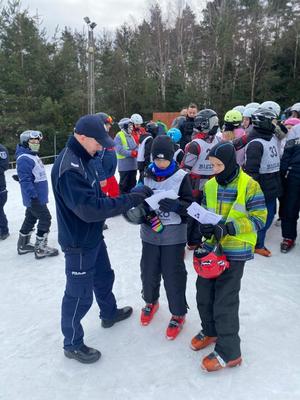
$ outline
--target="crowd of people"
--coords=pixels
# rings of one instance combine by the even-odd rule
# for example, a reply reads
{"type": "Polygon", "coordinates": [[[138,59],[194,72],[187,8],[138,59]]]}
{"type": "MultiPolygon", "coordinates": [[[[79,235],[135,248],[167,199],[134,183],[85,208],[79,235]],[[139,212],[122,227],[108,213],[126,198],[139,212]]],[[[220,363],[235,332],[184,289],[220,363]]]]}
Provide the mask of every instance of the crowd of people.
{"type": "MultiPolygon", "coordinates": [[[[276,224],[282,227],[281,253],[288,253],[295,245],[300,204],[300,102],[281,112],[280,105],[273,101],[260,103],[251,102],[245,106],[239,105],[225,113],[222,127],[217,112],[212,109],[198,109],[194,102],[182,110],[169,129],[159,121],[144,121],[142,116],[136,113],[117,122],[119,130],[114,139],[108,135],[114,120],[104,112],[83,116],[76,122],[73,134],[56,160],[51,173],[52,184],[56,206],[59,244],[65,257],[66,286],[62,304],[61,326],[64,339],[64,355],[83,363],[92,363],[100,359],[101,353],[85,344],[81,320],[91,307],[94,293],[99,306],[102,328],[108,328],[130,316],[133,310],[129,305],[118,309],[113,291],[114,275],[102,232],[107,218],[122,214],[128,222],[140,225],[142,252],[140,260],[142,296],[145,303],[141,310],[140,323],[144,326],[149,325],[159,308],[160,285],[163,280],[171,316],[165,332],[167,339],[174,340],[183,328],[187,313],[185,252],[192,249],[194,266],[197,273],[197,305],[201,322],[201,330],[191,340],[191,348],[197,352],[214,343],[214,350],[202,359],[202,368],[208,372],[238,365],[242,363],[239,333],[239,294],[245,263],[256,255],[270,258],[271,252],[265,245],[267,233],[279,208],[276,224]],[[203,223],[189,215],[188,208],[193,202],[220,217],[217,223],[203,223]],[[155,206],[146,200],[150,197],[154,198],[159,194],[159,199],[155,206]],[[115,174],[117,168],[121,179],[117,182],[115,174]]],[[[20,185],[25,212],[25,218],[19,232],[17,252],[22,255],[32,252],[37,259],[58,255],[58,249],[48,246],[48,236],[51,223],[51,215],[48,209],[48,184],[44,166],[38,154],[43,135],[40,131],[29,130],[22,133],[16,152],[17,173],[14,177],[20,185]],[[36,240],[34,244],[29,241],[37,221],[36,240]]],[[[0,240],[9,238],[8,222],[4,211],[7,195],[4,172],[8,167],[8,152],[0,145],[0,240]]]]}

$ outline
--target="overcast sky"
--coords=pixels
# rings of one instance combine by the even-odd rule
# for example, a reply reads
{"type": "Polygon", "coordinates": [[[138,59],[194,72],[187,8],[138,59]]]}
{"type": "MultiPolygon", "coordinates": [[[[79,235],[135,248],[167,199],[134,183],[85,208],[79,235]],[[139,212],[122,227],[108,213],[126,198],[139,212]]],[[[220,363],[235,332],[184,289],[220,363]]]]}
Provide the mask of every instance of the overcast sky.
{"type": "MultiPolygon", "coordinates": [[[[46,28],[47,36],[50,37],[53,35],[55,28],[58,24],[60,30],[67,26],[82,32],[85,24],[83,18],[87,16],[98,24],[96,29],[102,30],[103,29],[113,30],[125,22],[132,23],[141,21],[143,17],[147,16],[147,11],[150,5],[154,1],[150,0],[53,0],[22,0],[22,9],[27,8],[31,16],[38,14],[42,23],[41,26],[46,28]]],[[[168,2],[175,6],[178,3],[189,3],[195,12],[199,15],[202,7],[206,2],[205,0],[173,0],[168,2]]],[[[167,8],[168,0],[159,0],[164,10],[167,8]]],[[[2,4],[6,4],[7,0],[4,0],[2,4]]]]}

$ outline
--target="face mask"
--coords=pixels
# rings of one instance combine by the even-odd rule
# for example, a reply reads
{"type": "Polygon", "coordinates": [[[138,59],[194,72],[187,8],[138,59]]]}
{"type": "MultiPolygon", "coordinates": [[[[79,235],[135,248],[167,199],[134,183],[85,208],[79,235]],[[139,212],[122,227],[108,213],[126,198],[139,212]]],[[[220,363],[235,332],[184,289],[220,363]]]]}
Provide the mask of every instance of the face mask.
{"type": "Polygon", "coordinates": [[[30,149],[34,152],[38,152],[40,148],[40,143],[30,143],[29,141],[28,145],[30,149]]]}

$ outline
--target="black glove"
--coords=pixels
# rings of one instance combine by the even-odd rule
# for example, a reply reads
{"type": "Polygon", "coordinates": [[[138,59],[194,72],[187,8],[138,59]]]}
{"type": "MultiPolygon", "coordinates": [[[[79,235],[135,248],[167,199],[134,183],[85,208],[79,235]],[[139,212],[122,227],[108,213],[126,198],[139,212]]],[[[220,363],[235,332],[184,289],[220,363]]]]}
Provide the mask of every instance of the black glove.
{"type": "Polygon", "coordinates": [[[140,184],[131,189],[131,193],[136,193],[144,197],[145,198],[149,197],[154,194],[153,193],[152,189],[145,185],[141,184],[140,184]]]}
{"type": "Polygon", "coordinates": [[[17,174],[13,174],[15,175],[12,175],[12,177],[15,181],[19,182],[19,178],[17,174]]]}
{"type": "Polygon", "coordinates": [[[143,202],[146,198],[151,196],[153,193],[152,189],[145,185],[140,185],[140,184],[136,186],[131,190],[130,197],[132,198],[133,202],[133,206],[136,206],[143,202]]]}
{"type": "Polygon", "coordinates": [[[214,233],[214,231],[215,225],[211,224],[201,224],[200,222],[199,226],[199,230],[201,235],[208,239],[210,239],[214,233]]]}
{"type": "Polygon", "coordinates": [[[287,128],[283,123],[279,121],[277,124],[280,128],[283,133],[286,134],[288,133],[288,129],[287,128]]]}
{"type": "Polygon", "coordinates": [[[159,208],[161,211],[166,212],[176,212],[179,210],[180,204],[179,200],[178,199],[174,199],[167,198],[160,200],[158,203],[160,207],[159,208]]]}
{"type": "Polygon", "coordinates": [[[224,223],[220,223],[216,225],[214,225],[214,231],[213,233],[217,242],[220,242],[222,239],[224,237],[229,234],[229,235],[234,236],[236,233],[233,222],[229,222],[225,224],[224,223]]]}

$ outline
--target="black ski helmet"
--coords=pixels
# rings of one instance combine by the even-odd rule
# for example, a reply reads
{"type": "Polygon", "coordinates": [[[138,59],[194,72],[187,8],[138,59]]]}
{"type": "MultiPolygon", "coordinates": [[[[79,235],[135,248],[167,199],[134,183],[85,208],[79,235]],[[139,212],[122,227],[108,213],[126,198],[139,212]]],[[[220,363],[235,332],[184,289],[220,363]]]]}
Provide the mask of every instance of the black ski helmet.
{"type": "Polygon", "coordinates": [[[147,132],[152,135],[153,139],[154,138],[157,136],[159,128],[158,124],[154,122],[150,121],[151,122],[146,123],[145,127],[146,131],[147,132]]]}
{"type": "Polygon", "coordinates": [[[204,109],[200,111],[199,111],[196,116],[194,120],[194,128],[198,131],[212,136],[216,134],[219,126],[219,120],[217,114],[214,110],[210,109],[204,109]]]}
{"type": "Polygon", "coordinates": [[[273,133],[275,130],[275,125],[272,121],[275,119],[277,119],[277,115],[273,110],[269,109],[262,108],[258,108],[252,115],[252,123],[254,127],[269,131],[273,133]]]}

